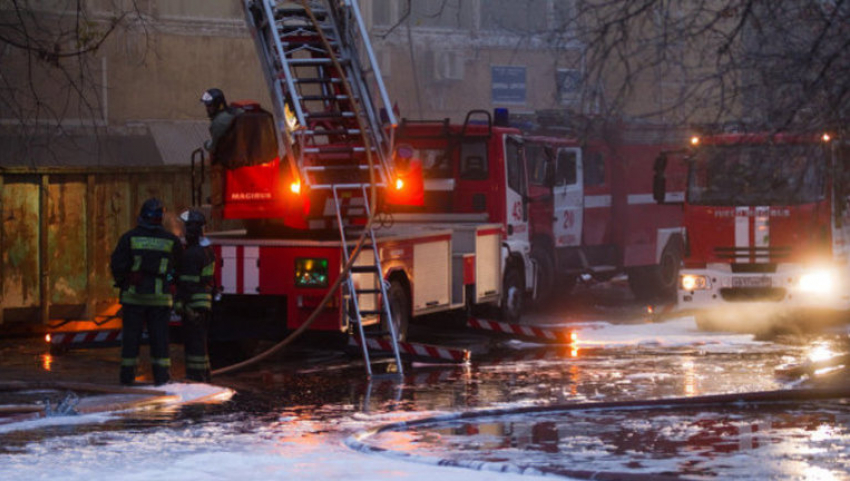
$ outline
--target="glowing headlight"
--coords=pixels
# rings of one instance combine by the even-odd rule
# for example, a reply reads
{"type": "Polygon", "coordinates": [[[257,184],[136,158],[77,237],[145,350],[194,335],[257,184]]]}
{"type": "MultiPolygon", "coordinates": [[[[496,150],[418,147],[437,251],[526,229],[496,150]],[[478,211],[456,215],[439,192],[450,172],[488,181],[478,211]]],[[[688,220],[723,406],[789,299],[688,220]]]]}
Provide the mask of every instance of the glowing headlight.
{"type": "Polygon", "coordinates": [[[695,275],[689,275],[682,275],[680,279],[680,284],[682,289],[688,291],[709,289],[710,285],[707,276],[695,275]]]}
{"type": "Polygon", "coordinates": [[[833,273],[827,270],[820,271],[814,271],[802,275],[799,282],[799,289],[805,292],[825,294],[831,293],[835,288],[835,279],[833,273]]]}

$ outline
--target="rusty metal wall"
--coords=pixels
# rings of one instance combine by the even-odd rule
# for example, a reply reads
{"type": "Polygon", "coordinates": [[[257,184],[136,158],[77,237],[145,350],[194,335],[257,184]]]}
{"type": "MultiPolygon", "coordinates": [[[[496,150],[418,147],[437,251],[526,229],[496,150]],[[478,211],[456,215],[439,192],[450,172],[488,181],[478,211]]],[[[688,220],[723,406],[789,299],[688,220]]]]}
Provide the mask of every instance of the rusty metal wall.
{"type": "Polygon", "coordinates": [[[149,197],[156,196],[166,205],[167,211],[164,224],[173,230],[179,230],[180,222],[175,215],[191,205],[189,167],[159,167],[155,168],[99,169],[14,169],[0,170],[0,270],[0,333],[28,326],[43,326],[51,321],[89,319],[116,303],[117,290],[113,288],[109,267],[109,257],[120,235],[133,226],[140,206],[149,197]]]}

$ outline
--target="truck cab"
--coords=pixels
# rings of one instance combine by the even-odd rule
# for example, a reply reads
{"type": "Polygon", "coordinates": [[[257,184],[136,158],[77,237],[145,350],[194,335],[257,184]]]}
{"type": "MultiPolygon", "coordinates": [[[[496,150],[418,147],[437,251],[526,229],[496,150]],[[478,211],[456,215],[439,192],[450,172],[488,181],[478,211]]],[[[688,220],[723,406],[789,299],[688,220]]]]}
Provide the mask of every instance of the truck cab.
{"type": "Polygon", "coordinates": [[[684,204],[684,223],[687,233],[687,251],[679,285],[677,310],[693,313],[702,328],[729,328],[744,327],[757,330],[768,328],[781,318],[802,320],[801,313],[813,314],[805,322],[828,318],[850,310],[850,297],[845,286],[850,279],[847,260],[846,194],[841,194],[844,175],[839,146],[828,135],[803,133],[730,133],[695,138],[683,157],[688,167],[687,195],[684,204]]]}

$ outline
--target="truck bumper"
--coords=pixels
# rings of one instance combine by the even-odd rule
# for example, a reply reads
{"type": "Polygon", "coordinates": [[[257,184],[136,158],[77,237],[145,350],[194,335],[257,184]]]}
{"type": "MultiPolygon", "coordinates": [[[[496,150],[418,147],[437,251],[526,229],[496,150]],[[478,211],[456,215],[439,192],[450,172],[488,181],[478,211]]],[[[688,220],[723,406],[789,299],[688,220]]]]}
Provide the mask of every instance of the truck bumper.
{"type": "Polygon", "coordinates": [[[830,282],[805,288],[800,280],[812,273],[799,266],[780,266],[775,273],[733,273],[729,266],[723,265],[716,268],[698,269],[681,269],[676,310],[677,315],[692,314],[698,318],[727,319],[731,322],[753,323],[780,319],[833,320],[850,319],[850,294],[846,275],[836,274],[829,277],[830,282]],[[690,283],[683,282],[689,275],[694,282],[690,283]],[[683,285],[693,285],[693,289],[684,289],[683,285]]]}

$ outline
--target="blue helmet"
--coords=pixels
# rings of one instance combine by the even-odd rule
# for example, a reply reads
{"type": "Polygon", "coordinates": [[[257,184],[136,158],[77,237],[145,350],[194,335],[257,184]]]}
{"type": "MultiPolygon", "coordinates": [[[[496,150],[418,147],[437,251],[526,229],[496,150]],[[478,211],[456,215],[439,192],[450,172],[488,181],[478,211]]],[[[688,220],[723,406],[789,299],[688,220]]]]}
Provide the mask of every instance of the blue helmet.
{"type": "Polygon", "coordinates": [[[138,222],[153,225],[161,225],[163,214],[165,210],[163,204],[156,198],[150,198],[144,202],[140,210],[138,222]]]}

